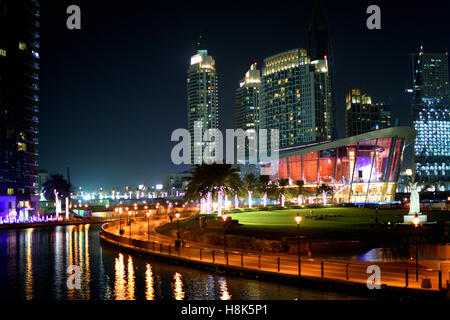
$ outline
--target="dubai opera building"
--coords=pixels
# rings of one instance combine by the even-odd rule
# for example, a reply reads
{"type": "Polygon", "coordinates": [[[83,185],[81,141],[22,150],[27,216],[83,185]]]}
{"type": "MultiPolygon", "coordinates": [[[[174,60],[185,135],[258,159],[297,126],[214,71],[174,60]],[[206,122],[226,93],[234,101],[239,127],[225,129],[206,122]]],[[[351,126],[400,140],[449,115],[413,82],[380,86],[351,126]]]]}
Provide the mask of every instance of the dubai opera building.
{"type": "Polygon", "coordinates": [[[340,203],[354,203],[387,202],[394,201],[400,168],[403,156],[403,151],[406,146],[413,142],[416,134],[415,129],[410,127],[391,127],[333,141],[284,149],[280,149],[278,173],[271,179],[289,179],[291,184],[295,184],[295,181],[303,180],[306,188],[313,192],[318,185],[325,184],[333,188],[333,202],[340,203]]]}

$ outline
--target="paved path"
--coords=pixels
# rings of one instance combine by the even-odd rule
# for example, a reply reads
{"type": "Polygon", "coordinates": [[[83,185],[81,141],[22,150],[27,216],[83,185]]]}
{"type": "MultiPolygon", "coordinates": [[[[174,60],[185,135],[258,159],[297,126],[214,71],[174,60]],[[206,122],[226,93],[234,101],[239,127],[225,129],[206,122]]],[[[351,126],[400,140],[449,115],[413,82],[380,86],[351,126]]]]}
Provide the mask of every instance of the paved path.
{"type": "MultiPolygon", "coordinates": [[[[175,238],[156,232],[155,228],[170,221],[164,216],[157,219],[153,218],[147,222],[147,218],[140,218],[131,224],[131,238],[140,240],[156,242],[155,251],[160,251],[167,254],[178,255],[183,258],[193,260],[204,261],[221,265],[227,265],[273,272],[278,272],[291,275],[298,275],[298,259],[297,255],[282,254],[260,253],[248,250],[227,248],[226,254],[223,246],[216,246],[205,243],[187,241],[179,252],[174,249],[175,238]]],[[[397,287],[406,287],[406,270],[408,270],[408,288],[421,288],[422,278],[426,277],[431,280],[431,290],[439,290],[439,275],[437,270],[430,269],[420,264],[419,281],[416,281],[416,271],[415,262],[361,262],[327,259],[319,259],[301,256],[301,275],[305,276],[341,280],[362,283],[366,283],[371,273],[367,273],[368,266],[377,265],[381,272],[381,284],[397,287]]],[[[108,232],[119,235],[119,224],[113,224],[106,228],[108,232]]],[[[123,219],[122,224],[124,231],[123,237],[130,237],[130,228],[123,219]]],[[[448,270],[442,274],[442,285],[446,289],[446,280],[449,280],[450,275],[448,270]]]]}

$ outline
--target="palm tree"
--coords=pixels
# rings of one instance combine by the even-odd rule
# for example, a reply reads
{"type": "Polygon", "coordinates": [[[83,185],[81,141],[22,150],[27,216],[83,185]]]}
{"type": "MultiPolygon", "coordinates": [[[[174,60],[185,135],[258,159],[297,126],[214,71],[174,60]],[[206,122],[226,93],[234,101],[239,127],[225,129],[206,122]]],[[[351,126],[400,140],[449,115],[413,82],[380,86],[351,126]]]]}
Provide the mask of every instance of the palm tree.
{"type": "Polygon", "coordinates": [[[189,201],[192,200],[200,200],[203,214],[206,210],[210,215],[212,212],[212,200],[217,198],[218,204],[218,215],[220,216],[222,213],[223,195],[228,195],[233,193],[237,187],[237,178],[238,180],[237,172],[228,164],[207,164],[197,165],[192,176],[187,178],[188,184],[186,188],[185,199],[189,201]]]}
{"type": "Polygon", "coordinates": [[[259,182],[258,187],[260,192],[263,196],[263,207],[266,207],[267,203],[267,199],[269,188],[270,177],[267,175],[261,175],[259,178],[259,182]]]}
{"type": "Polygon", "coordinates": [[[297,185],[296,193],[298,198],[298,203],[300,206],[303,202],[303,197],[307,195],[308,194],[308,190],[304,187],[304,183],[305,184],[303,180],[297,180],[296,182],[295,180],[295,185],[297,185]]]}
{"type": "Polygon", "coordinates": [[[248,195],[248,207],[252,209],[252,196],[254,192],[258,190],[258,181],[254,174],[246,174],[242,182],[242,188],[247,191],[248,195]]]}
{"type": "Polygon", "coordinates": [[[49,201],[55,201],[55,206],[56,210],[55,214],[57,218],[61,212],[61,199],[66,198],[66,219],[69,219],[69,210],[68,205],[69,207],[69,201],[71,194],[73,191],[73,187],[68,181],[64,179],[63,175],[59,174],[52,174],[46,182],[44,183],[43,188],[44,197],[49,201]]]}
{"type": "Polygon", "coordinates": [[[289,179],[278,179],[278,187],[279,187],[277,191],[280,198],[280,204],[283,208],[284,207],[286,196],[287,196],[289,192],[287,187],[289,186],[289,179]]]}
{"type": "Polygon", "coordinates": [[[323,199],[323,204],[326,204],[326,198],[327,194],[332,194],[332,192],[333,188],[326,184],[322,184],[316,188],[316,194],[317,196],[322,195],[323,199]]]}

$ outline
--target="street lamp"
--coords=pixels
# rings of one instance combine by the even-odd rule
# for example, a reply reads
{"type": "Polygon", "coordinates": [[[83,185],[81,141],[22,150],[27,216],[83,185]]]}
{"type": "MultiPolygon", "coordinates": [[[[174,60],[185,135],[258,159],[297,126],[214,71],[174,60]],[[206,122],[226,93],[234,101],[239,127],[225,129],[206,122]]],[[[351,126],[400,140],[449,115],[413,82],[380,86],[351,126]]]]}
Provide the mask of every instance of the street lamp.
{"type": "Polygon", "coordinates": [[[301,265],[300,248],[300,223],[302,219],[302,218],[298,212],[295,218],[295,219],[295,220],[297,224],[297,237],[298,255],[298,273],[300,277],[301,275],[301,265]]]}
{"type": "Polygon", "coordinates": [[[419,259],[418,254],[418,227],[420,223],[420,217],[419,219],[417,212],[412,220],[412,221],[415,227],[416,235],[416,282],[418,282],[419,267],[418,260],[419,259]]]}
{"type": "Polygon", "coordinates": [[[224,252],[226,252],[226,225],[228,217],[226,213],[225,212],[222,216],[224,224],[224,252]]]}
{"type": "Polygon", "coordinates": [[[147,211],[146,216],[147,214],[148,226],[148,242],[150,239],[150,230],[149,225],[150,211],[147,211]]]}
{"type": "Polygon", "coordinates": [[[130,234],[129,232],[130,236],[130,240],[131,238],[131,211],[128,211],[129,219],[129,226],[130,234]]]}
{"type": "Polygon", "coordinates": [[[120,225],[119,229],[119,233],[121,236],[123,232],[122,225],[122,220],[121,215],[123,211],[123,209],[121,208],[118,209],[119,215],[119,222],[120,220],[119,225],[120,225]]]}
{"type": "Polygon", "coordinates": [[[177,212],[175,215],[177,219],[177,237],[178,241],[180,239],[179,224],[179,220],[180,214],[177,212]]]}

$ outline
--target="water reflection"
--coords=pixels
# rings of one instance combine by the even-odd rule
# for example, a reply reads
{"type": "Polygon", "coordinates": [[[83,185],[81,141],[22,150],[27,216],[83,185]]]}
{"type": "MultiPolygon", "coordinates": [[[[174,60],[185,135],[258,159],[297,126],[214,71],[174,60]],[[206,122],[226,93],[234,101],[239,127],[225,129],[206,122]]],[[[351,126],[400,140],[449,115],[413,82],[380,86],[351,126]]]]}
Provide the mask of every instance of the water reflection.
{"type": "Polygon", "coordinates": [[[129,256],[128,259],[128,278],[127,289],[128,297],[126,297],[130,300],[135,300],[135,281],[134,283],[135,278],[134,274],[133,261],[131,256],[129,256]]]}
{"type": "Polygon", "coordinates": [[[26,272],[26,299],[29,300],[33,299],[33,290],[32,259],[32,234],[34,229],[32,228],[27,230],[26,239],[27,252],[26,263],[27,267],[26,272]]]}
{"type": "Polygon", "coordinates": [[[348,298],[347,296],[327,292],[321,293],[292,286],[247,279],[163,263],[141,255],[125,254],[121,250],[101,242],[98,235],[99,225],[80,225],[78,226],[61,226],[54,228],[41,228],[0,231],[0,299],[114,299],[121,300],[144,299],[150,300],[169,299],[183,300],[198,299],[293,299],[313,297],[328,298],[348,298]],[[78,265],[81,272],[81,289],[68,289],[67,282],[70,276],[67,272],[69,265],[78,265]]]}
{"type": "Polygon", "coordinates": [[[125,300],[126,298],[126,293],[125,286],[126,288],[125,273],[125,269],[123,259],[123,254],[119,254],[119,258],[115,258],[115,287],[114,291],[116,299],[119,300],[125,300]]]}
{"type": "Polygon", "coordinates": [[[231,300],[231,296],[232,297],[228,291],[228,288],[226,280],[224,278],[220,278],[219,281],[220,289],[222,294],[220,299],[223,300],[231,300]]]}
{"type": "Polygon", "coordinates": [[[145,282],[146,280],[146,290],[145,294],[146,296],[146,300],[153,300],[155,299],[154,292],[154,282],[152,270],[151,266],[148,262],[146,265],[145,282]]]}
{"type": "Polygon", "coordinates": [[[183,300],[185,295],[184,291],[183,290],[183,286],[182,277],[180,273],[176,272],[173,277],[175,281],[173,285],[173,296],[175,300],[183,300]]]}

